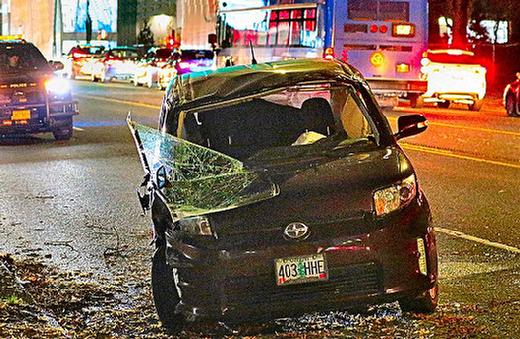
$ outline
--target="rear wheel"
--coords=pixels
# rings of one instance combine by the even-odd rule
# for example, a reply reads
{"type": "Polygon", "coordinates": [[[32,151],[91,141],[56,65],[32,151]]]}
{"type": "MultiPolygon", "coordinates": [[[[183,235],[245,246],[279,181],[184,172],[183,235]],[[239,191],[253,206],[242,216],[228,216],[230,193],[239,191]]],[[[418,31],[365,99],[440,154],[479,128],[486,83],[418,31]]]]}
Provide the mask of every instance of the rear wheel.
{"type": "Polygon", "coordinates": [[[73,125],[72,118],[68,118],[62,122],[52,131],[53,135],[56,140],[70,140],[73,134],[73,125]]]}
{"type": "Polygon", "coordinates": [[[163,326],[171,330],[180,330],[184,323],[184,319],[182,315],[175,312],[176,307],[180,300],[175,284],[173,269],[166,263],[166,250],[164,246],[160,246],[154,253],[152,261],[152,290],[154,302],[158,316],[163,326]]]}
{"type": "Polygon", "coordinates": [[[506,110],[508,115],[512,117],[516,117],[520,116],[520,113],[518,108],[518,104],[515,99],[513,95],[509,94],[506,98],[506,102],[505,104],[506,110]]]}
{"type": "Polygon", "coordinates": [[[449,108],[450,104],[450,101],[442,101],[444,102],[439,102],[438,105],[439,108],[445,108],[443,109],[449,108]]]}
{"type": "Polygon", "coordinates": [[[476,99],[473,104],[469,105],[469,109],[472,111],[480,111],[482,107],[483,103],[483,100],[480,100],[476,99]]]}
{"type": "Polygon", "coordinates": [[[436,308],[438,304],[439,290],[437,281],[434,286],[430,290],[424,291],[421,295],[414,297],[406,297],[399,300],[400,306],[403,312],[429,313],[432,313],[436,308]]]}

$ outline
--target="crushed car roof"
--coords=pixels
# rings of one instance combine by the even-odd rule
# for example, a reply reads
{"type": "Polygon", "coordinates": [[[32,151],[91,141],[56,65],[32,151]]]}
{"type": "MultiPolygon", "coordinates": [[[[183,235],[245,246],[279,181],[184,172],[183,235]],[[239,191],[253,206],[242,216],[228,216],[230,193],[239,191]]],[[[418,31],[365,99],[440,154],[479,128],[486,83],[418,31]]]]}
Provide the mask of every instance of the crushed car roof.
{"type": "Polygon", "coordinates": [[[189,73],[176,78],[167,91],[166,98],[166,108],[169,113],[176,112],[202,106],[213,104],[247,96],[274,89],[305,83],[335,81],[364,82],[362,75],[353,67],[338,60],[312,59],[295,59],[285,61],[271,62],[252,65],[241,65],[209,71],[189,73]]]}

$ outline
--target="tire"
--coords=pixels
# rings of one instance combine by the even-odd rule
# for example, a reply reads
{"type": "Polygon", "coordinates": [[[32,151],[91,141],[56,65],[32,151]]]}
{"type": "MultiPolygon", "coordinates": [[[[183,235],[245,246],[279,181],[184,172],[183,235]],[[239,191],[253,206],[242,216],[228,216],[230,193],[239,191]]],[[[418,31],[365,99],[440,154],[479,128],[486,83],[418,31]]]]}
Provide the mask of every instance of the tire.
{"type": "Polygon", "coordinates": [[[73,125],[72,118],[68,118],[63,124],[61,124],[56,128],[52,131],[55,140],[68,140],[72,138],[73,134],[73,125]]]}
{"type": "Polygon", "coordinates": [[[449,108],[450,104],[450,101],[442,101],[444,102],[439,102],[438,105],[439,109],[440,108],[446,109],[449,108]]]}
{"type": "Polygon", "coordinates": [[[483,100],[477,100],[479,99],[475,100],[473,104],[469,105],[469,109],[472,111],[480,111],[482,107],[483,103],[483,100]]]}
{"type": "Polygon", "coordinates": [[[518,103],[516,103],[514,96],[511,94],[509,94],[508,96],[507,94],[505,106],[507,114],[512,117],[516,117],[520,116],[520,113],[518,107],[518,103]]]}
{"type": "Polygon", "coordinates": [[[147,80],[147,83],[146,84],[148,88],[153,88],[154,84],[153,80],[151,75],[150,75],[147,80]]]}
{"type": "Polygon", "coordinates": [[[410,97],[410,106],[413,108],[422,108],[424,105],[424,100],[422,96],[420,95],[413,95],[411,96],[410,97]]]}
{"type": "Polygon", "coordinates": [[[424,291],[421,295],[414,297],[406,297],[399,300],[399,304],[403,312],[428,313],[432,313],[436,308],[438,304],[439,292],[439,287],[437,281],[434,286],[430,290],[424,291]]]}
{"type": "Polygon", "coordinates": [[[156,250],[153,256],[151,277],[153,298],[156,310],[163,327],[176,331],[181,330],[184,324],[184,319],[182,315],[175,312],[176,307],[180,300],[175,284],[173,269],[167,265],[166,260],[165,246],[159,246],[156,250]]]}

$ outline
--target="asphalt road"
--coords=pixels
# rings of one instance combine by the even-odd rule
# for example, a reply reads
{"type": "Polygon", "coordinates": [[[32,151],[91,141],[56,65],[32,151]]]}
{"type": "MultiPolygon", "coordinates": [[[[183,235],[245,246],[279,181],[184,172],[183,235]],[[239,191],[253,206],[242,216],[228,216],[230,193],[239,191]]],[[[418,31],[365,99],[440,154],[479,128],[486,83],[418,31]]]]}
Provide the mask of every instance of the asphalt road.
{"type": "MultiPolygon", "coordinates": [[[[148,217],[142,217],[135,193],[143,173],[125,119],[130,111],[133,120],[156,127],[162,92],[145,88],[135,88],[123,83],[93,84],[83,81],[74,81],[74,91],[79,102],[81,114],[75,119],[74,139],[64,142],[55,142],[50,134],[18,139],[0,139],[0,250],[23,256],[35,256],[64,270],[84,270],[107,276],[116,275],[121,266],[107,264],[107,253],[116,250],[126,250],[141,258],[138,269],[148,270],[150,232],[148,217]]],[[[471,112],[462,106],[448,109],[399,107],[385,113],[394,127],[398,116],[413,113],[424,113],[430,122],[429,130],[418,136],[402,140],[402,144],[416,167],[420,181],[431,203],[439,241],[441,280],[441,303],[437,317],[412,320],[438,336],[452,336],[442,327],[455,324],[478,336],[514,337],[520,324],[520,119],[507,117],[498,99],[488,99],[481,112],[471,112]],[[441,317],[447,314],[452,317],[447,320],[441,317]]]]}

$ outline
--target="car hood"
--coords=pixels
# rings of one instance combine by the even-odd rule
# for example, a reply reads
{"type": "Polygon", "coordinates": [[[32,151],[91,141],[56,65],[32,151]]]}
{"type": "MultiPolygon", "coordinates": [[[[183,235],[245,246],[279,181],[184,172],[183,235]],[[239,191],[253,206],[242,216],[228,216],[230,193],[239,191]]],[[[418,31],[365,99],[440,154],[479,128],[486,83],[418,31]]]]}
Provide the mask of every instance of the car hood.
{"type": "Polygon", "coordinates": [[[377,190],[391,185],[414,173],[412,166],[398,145],[366,151],[348,153],[337,158],[301,159],[292,162],[282,161],[277,161],[266,163],[268,176],[279,188],[279,195],[269,199],[235,209],[214,214],[215,223],[226,229],[240,228],[243,232],[251,228],[277,227],[295,222],[321,223],[340,220],[365,219],[373,215],[373,193],[377,190]]]}

